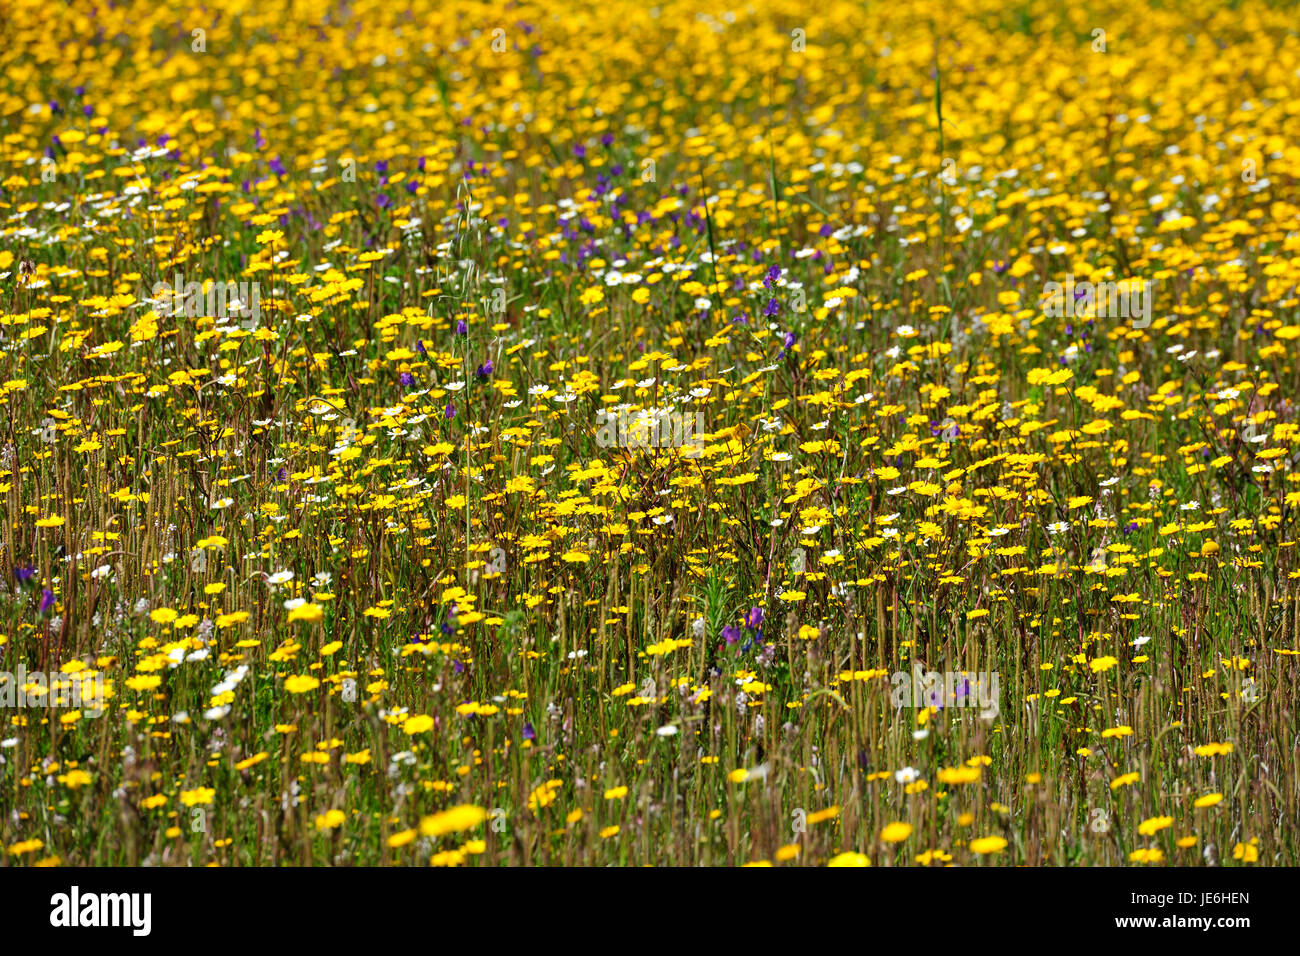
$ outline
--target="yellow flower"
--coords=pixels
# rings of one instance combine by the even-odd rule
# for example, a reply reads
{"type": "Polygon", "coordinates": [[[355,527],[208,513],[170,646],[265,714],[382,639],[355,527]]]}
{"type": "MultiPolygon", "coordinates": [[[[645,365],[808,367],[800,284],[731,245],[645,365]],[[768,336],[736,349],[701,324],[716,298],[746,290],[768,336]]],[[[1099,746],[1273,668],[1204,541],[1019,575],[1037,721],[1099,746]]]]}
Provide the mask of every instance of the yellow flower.
{"type": "Polygon", "coordinates": [[[192,807],[202,805],[210,805],[213,801],[216,791],[212,788],[199,787],[192,790],[182,791],[180,796],[183,804],[187,807],[192,807]]]}
{"type": "Polygon", "coordinates": [[[419,827],[421,833],[428,837],[437,837],[450,833],[463,831],[478,826],[485,820],[487,815],[484,809],[475,805],[463,804],[421,819],[419,827]]]}
{"type": "Polygon", "coordinates": [[[425,732],[433,728],[434,724],[434,717],[427,715],[417,715],[409,718],[404,722],[403,727],[404,732],[409,735],[413,735],[425,732]]]}
{"type": "Polygon", "coordinates": [[[390,836],[387,841],[387,845],[392,848],[398,848],[406,845],[412,842],[417,835],[416,829],[406,829],[390,836]]]}
{"type": "Polygon", "coordinates": [[[58,777],[58,781],[71,789],[76,789],[92,782],[92,778],[90,774],[80,769],[76,769],[58,777]]]}
{"type": "Polygon", "coordinates": [[[340,826],[345,822],[346,816],[342,810],[338,809],[331,809],[324,814],[318,815],[315,819],[315,825],[318,830],[334,829],[340,826]]]}
{"type": "Polygon", "coordinates": [[[943,768],[938,775],[940,782],[947,784],[962,784],[971,783],[979,780],[981,773],[980,767],[975,767],[943,768]]]}
{"type": "Polygon", "coordinates": [[[970,841],[969,847],[975,854],[984,855],[994,854],[1002,851],[1007,846],[1007,842],[1003,837],[991,835],[982,838],[978,838],[970,841]]]}
{"type": "Polygon", "coordinates": [[[562,785],[562,781],[558,779],[552,779],[539,786],[532,791],[528,801],[530,809],[535,813],[542,808],[550,805],[556,798],[556,793],[562,785]]]}
{"type": "Polygon", "coordinates": [[[913,828],[911,824],[904,822],[892,822],[884,827],[881,832],[880,837],[882,841],[892,844],[901,842],[907,839],[912,832],[913,828]]]}
{"type": "Polygon", "coordinates": [[[295,694],[302,694],[312,691],[320,686],[320,681],[316,678],[309,675],[291,675],[285,679],[284,686],[286,691],[295,694]]]}
{"type": "Polygon", "coordinates": [[[1060,385],[1073,377],[1073,372],[1068,368],[1057,370],[1040,368],[1030,370],[1027,376],[1027,380],[1030,385],[1060,385]]]}
{"type": "Polygon", "coordinates": [[[312,603],[306,603],[293,608],[290,612],[288,619],[290,622],[297,621],[303,621],[309,623],[314,623],[320,621],[323,617],[323,608],[316,604],[312,603]]]}
{"type": "Polygon", "coordinates": [[[1138,829],[1139,834],[1146,836],[1153,835],[1163,829],[1170,827],[1172,824],[1172,817],[1168,816],[1157,816],[1145,820],[1140,823],[1138,829]]]}
{"type": "Polygon", "coordinates": [[[1232,743],[1209,743],[1195,748],[1194,753],[1198,756],[1211,756],[1224,755],[1232,753],[1234,748],[1232,743]]]}
{"type": "Polygon", "coordinates": [[[757,472],[748,472],[733,476],[729,476],[718,479],[718,484],[722,486],[739,486],[751,483],[757,481],[758,477],[757,472]]]}
{"type": "Polygon", "coordinates": [[[269,758],[269,753],[262,751],[254,755],[243,760],[239,761],[235,764],[235,769],[241,772],[254,766],[269,758]]]}
{"type": "Polygon", "coordinates": [[[26,841],[21,841],[12,845],[7,849],[10,855],[17,856],[35,852],[44,847],[43,841],[37,837],[26,841]]]}
{"type": "Polygon", "coordinates": [[[827,863],[827,867],[870,867],[870,861],[865,854],[854,852],[843,852],[830,859],[827,863]]]}

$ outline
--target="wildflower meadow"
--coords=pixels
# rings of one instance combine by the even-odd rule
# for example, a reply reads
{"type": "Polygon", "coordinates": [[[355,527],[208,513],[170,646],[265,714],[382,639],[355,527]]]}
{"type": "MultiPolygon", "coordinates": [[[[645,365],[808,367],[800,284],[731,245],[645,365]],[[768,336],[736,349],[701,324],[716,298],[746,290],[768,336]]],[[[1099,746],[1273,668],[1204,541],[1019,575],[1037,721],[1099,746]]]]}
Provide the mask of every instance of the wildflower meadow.
{"type": "Polygon", "coordinates": [[[1290,3],[1163,2],[670,0],[295,0],[2,2],[0,31],[0,866],[488,866],[1259,867],[1300,865],[1300,404],[1300,21],[1290,3]]]}

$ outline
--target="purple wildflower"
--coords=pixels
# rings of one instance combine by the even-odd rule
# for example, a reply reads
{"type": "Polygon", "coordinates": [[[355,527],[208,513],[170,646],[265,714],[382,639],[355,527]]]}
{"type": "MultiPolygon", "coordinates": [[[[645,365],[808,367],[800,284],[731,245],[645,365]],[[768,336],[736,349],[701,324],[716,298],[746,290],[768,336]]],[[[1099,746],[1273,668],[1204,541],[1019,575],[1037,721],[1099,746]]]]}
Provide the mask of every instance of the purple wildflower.
{"type": "Polygon", "coordinates": [[[784,337],[783,346],[777,357],[778,361],[785,357],[795,342],[797,337],[794,332],[787,332],[784,337]]]}

